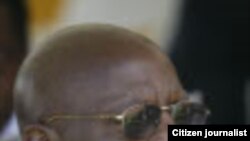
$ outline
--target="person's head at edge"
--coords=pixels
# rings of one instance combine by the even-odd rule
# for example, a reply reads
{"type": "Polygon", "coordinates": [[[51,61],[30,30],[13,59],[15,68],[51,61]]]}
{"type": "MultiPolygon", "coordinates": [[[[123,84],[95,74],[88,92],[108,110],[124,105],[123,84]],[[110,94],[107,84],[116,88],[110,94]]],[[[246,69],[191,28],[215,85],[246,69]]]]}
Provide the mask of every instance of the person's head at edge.
{"type": "Polygon", "coordinates": [[[16,0],[1,0],[0,3],[0,60],[0,131],[2,131],[10,116],[12,112],[13,104],[13,95],[12,90],[16,73],[26,53],[26,15],[25,8],[22,1],[16,0]]]}
{"type": "Polygon", "coordinates": [[[134,140],[163,141],[167,140],[167,125],[174,122],[167,112],[162,113],[160,119],[159,123],[150,136],[140,136],[140,138],[132,139],[125,135],[121,124],[107,120],[85,119],[57,120],[51,123],[41,122],[55,115],[97,115],[120,114],[130,108],[139,104],[146,105],[165,106],[177,101],[185,94],[179,82],[172,64],[168,58],[162,53],[157,45],[144,37],[126,29],[117,26],[98,24],[87,25],[75,26],[66,29],[58,33],[45,43],[34,53],[29,56],[23,64],[17,79],[15,90],[15,106],[19,122],[22,137],[24,141],[34,140],[39,141],[53,141],[57,140],[64,141],[121,141],[134,140]]]}

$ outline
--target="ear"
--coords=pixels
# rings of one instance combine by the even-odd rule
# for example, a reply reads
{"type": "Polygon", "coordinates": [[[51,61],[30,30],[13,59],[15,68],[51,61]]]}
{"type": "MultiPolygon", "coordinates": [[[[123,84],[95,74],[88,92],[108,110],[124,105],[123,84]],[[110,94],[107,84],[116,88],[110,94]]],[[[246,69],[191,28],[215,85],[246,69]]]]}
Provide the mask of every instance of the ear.
{"type": "Polygon", "coordinates": [[[59,141],[59,137],[55,131],[51,129],[48,128],[48,127],[40,125],[31,125],[26,127],[25,127],[22,133],[22,141],[59,141]]]}

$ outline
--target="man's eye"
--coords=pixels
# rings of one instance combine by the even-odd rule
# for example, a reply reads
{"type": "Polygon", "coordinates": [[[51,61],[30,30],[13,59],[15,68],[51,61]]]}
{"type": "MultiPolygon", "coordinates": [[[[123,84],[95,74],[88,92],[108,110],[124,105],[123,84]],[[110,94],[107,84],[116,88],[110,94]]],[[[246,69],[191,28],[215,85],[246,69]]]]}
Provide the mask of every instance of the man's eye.
{"type": "Polygon", "coordinates": [[[209,112],[205,105],[194,103],[189,103],[187,104],[181,104],[177,105],[173,108],[172,115],[174,119],[176,124],[205,124],[208,116],[209,116],[209,112]]]}
{"type": "Polygon", "coordinates": [[[158,107],[152,105],[148,105],[148,107],[147,105],[143,113],[143,114],[147,123],[150,124],[154,124],[152,125],[158,126],[159,122],[160,124],[161,113],[161,109],[158,107]]]}
{"type": "Polygon", "coordinates": [[[139,138],[143,136],[143,137],[152,133],[158,125],[160,122],[161,115],[161,111],[158,107],[150,105],[146,105],[144,108],[139,111],[135,113],[127,113],[124,120],[124,128],[126,136],[130,137],[131,138],[139,138]]]}

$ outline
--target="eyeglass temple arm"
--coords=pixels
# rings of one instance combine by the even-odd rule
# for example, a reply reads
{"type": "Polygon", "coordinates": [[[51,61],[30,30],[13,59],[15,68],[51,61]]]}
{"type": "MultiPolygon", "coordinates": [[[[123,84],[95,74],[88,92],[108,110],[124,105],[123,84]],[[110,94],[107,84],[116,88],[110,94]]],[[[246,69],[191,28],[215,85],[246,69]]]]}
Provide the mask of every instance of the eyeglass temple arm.
{"type": "MultiPolygon", "coordinates": [[[[108,120],[113,120],[118,122],[122,122],[124,118],[124,115],[122,114],[118,114],[120,115],[92,115],[88,116],[80,115],[55,115],[48,118],[44,120],[43,121],[43,122],[48,123],[49,123],[59,120],[82,120],[87,119],[108,120]]],[[[167,106],[163,106],[159,108],[163,111],[170,111],[171,109],[171,107],[167,106]]]]}
{"type": "Polygon", "coordinates": [[[44,120],[45,123],[49,123],[53,122],[57,120],[83,120],[88,119],[109,120],[114,120],[120,122],[123,120],[124,116],[122,115],[103,115],[91,116],[75,115],[53,115],[55,116],[51,116],[50,118],[44,120]]]}

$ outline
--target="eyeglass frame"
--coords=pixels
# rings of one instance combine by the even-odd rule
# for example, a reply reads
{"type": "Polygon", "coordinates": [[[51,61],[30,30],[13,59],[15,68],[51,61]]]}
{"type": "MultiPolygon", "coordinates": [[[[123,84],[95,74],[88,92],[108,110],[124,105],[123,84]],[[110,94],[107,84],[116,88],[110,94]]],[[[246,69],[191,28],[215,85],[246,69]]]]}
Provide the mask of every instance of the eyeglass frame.
{"type": "MultiPolygon", "coordinates": [[[[55,121],[60,120],[87,120],[91,119],[100,120],[109,120],[122,123],[124,121],[126,114],[126,110],[125,110],[120,114],[110,114],[92,115],[71,115],[69,114],[53,115],[47,118],[41,120],[42,123],[49,124],[55,121]]],[[[180,103],[184,101],[186,101],[186,103],[193,103],[191,102],[187,102],[186,99],[183,99],[178,102],[171,104],[167,106],[155,106],[158,107],[161,111],[162,112],[171,112],[172,108],[179,104],[180,103]]],[[[211,113],[209,109],[204,109],[207,111],[205,111],[206,116],[210,115],[211,113]]],[[[146,103],[145,105],[147,105],[146,103]]]]}

